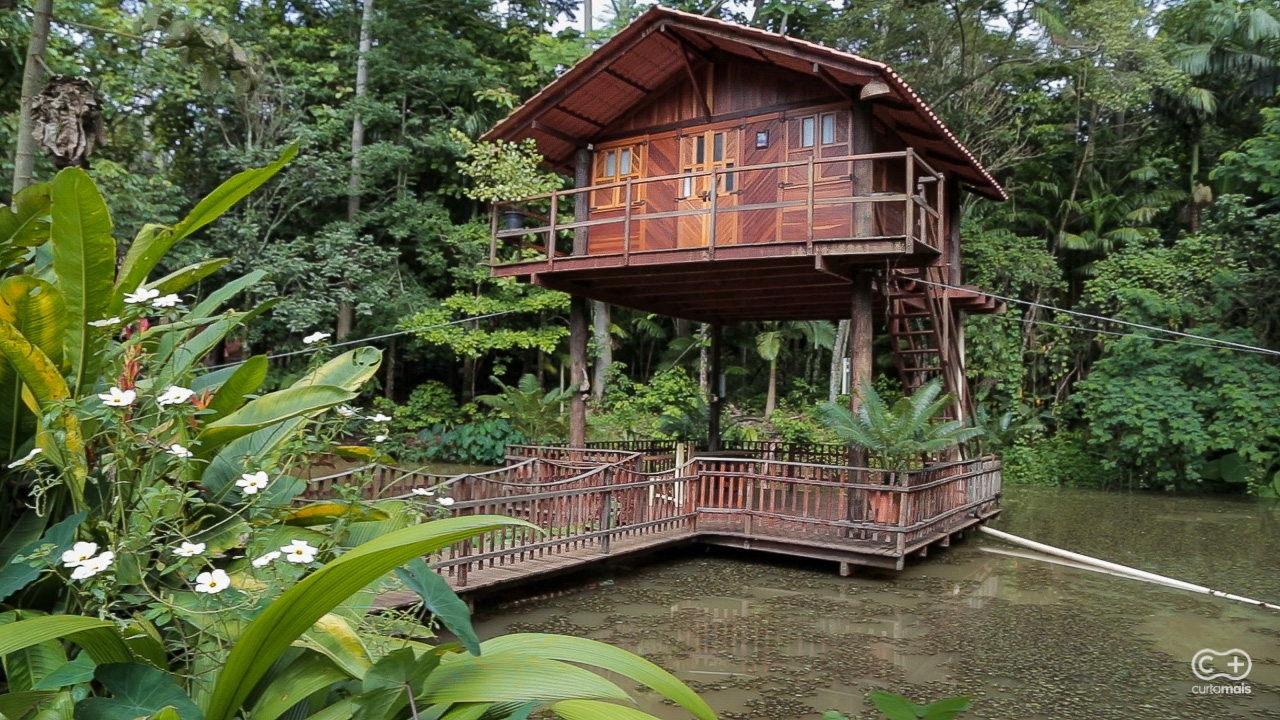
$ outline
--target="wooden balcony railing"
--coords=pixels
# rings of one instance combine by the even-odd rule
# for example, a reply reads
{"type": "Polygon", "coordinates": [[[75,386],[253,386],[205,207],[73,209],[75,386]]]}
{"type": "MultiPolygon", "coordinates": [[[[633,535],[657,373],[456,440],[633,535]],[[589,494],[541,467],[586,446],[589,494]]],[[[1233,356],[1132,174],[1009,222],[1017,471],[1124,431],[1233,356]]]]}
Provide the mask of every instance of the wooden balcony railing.
{"type": "Polygon", "coordinates": [[[799,160],[748,166],[720,167],[689,173],[633,178],[493,204],[490,257],[492,266],[546,262],[550,268],[563,259],[612,257],[642,263],[646,254],[699,249],[707,259],[715,259],[717,249],[746,245],[800,245],[812,254],[816,245],[842,241],[897,240],[907,253],[923,249],[938,254],[945,234],[944,177],[911,149],[902,151],[799,160]],[[606,192],[611,201],[601,204],[599,200],[606,192]]]}

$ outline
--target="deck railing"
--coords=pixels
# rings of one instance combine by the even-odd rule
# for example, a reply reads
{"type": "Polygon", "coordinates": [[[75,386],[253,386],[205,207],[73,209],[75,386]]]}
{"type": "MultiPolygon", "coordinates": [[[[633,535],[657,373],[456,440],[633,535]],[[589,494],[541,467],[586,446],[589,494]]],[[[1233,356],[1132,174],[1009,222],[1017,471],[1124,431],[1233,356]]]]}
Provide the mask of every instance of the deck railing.
{"type": "Polygon", "coordinates": [[[704,249],[707,259],[714,259],[718,246],[795,244],[813,252],[815,242],[886,239],[897,239],[919,244],[939,253],[945,233],[941,208],[945,207],[943,176],[910,148],[903,151],[851,155],[709,169],[678,174],[632,178],[496,203],[492,207],[490,262],[493,266],[537,262],[553,267],[558,260],[584,256],[621,258],[626,265],[632,257],[675,250],[704,249]],[[874,178],[884,175],[897,177],[883,188],[857,192],[859,186],[875,188],[874,178]],[[591,206],[587,219],[574,219],[573,207],[591,206]],[[593,207],[604,192],[618,201],[605,207],[593,207]],[[877,165],[901,164],[887,172],[876,172],[877,165]],[[755,195],[777,197],[770,201],[751,201],[755,195]],[[756,234],[740,236],[741,229],[749,226],[756,234]],[[652,235],[664,237],[664,243],[645,239],[652,235]]]}
{"type": "MultiPolygon", "coordinates": [[[[708,536],[763,540],[901,558],[908,552],[997,512],[1002,489],[1000,461],[990,457],[947,463],[918,470],[898,472],[838,465],[737,457],[693,457],[680,466],[657,472],[645,472],[643,454],[623,451],[554,447],[512,446],[509,466],[491,471],[445,478],[427,473],[401,472],[378,466],[347,471],[348,480],[363,472],[374,473],[366,489],[367,498],[414,497],[414,487],[426,487],[455,499],[450,511],[456,515],[489,514],[525,519],[543,531],[507,528],[450,546],[433,558],[433,565],[461,588],[467,584],[469,573],[582,551],[610,553],[612,548],[634,549],[653,543],[708,536]]],[[[306,497],[315,498],[334,493],[335,476],[315,480],[306,497]]]]}

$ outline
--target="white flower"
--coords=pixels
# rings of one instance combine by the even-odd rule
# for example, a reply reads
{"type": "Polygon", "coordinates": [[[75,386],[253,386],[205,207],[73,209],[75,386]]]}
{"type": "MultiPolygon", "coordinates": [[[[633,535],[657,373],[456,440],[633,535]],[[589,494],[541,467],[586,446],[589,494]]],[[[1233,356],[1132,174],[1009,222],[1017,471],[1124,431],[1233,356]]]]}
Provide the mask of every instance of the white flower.
{"type": "Polygon", "coordinates": [[[309,545],[306,541],[300,540],[293,540],[289,545],[283,546],[280,549],[288,561],[294,563],[309,563],[313,561],[319,549],[309,545]]]}
{"type": "Polygon", "coordinates": [[[451,497],[443,497],[439,498],[437,502],[442,506],[446,507],[451,506],[455,503],[455,499],[451,497]]]}
{"type": "Polygon", "coordinates": [[[95,555],[98,549],[98,544],[91,542],[76,542],[72,548],[62,553],[61,559],[65,567],[72,568],[77,567],[95,555]]]}
{"type": "Polygon", "coordinates": [[[347,418],[354,417],[357,413],[355,409],[345,405],[341,405],[336,408],[336,412],[341,416],[347,418]]]}
{"type": "Polygon", "coordinates": [[[122,321],[120,317],[112,317],[108,318],[89,322],[88,325],[94,327],[99,328],[112,326],[121,323],[122,321]]]}
{"type": "Polygon", "coordinates": [[[128,407],[136,400],[136,391],[131,389],[129,390],[122,390],[118,387],[113,386],[107,393],[102,393],[98,394],[104,405],[114,407],[128,407]]]}
{"type": "Polygon", "coordinates": [[[197,577],[194,589],[197,592],[211,594],[217,594],[230,587],[231,581],[227,573],[221,569],[200,573],[197,577]]]}
{"type": "Polygon", "coordinates": [[[174,308],[180,301],[180,297],[176,294],[169,294],[152,300],[151,305],[156,308],[174,308]]]}
{"type": "Polygon", "coordinates": [[[257,558],[252,561],[252,565],[257,568],[261,568],[266,566],[280,557],[282,553],[279,551],[271,551],[257,558]]]}
{"type": "Polygon", "coordinates": [[[8,469],[13,469],[18,467],[27,465],[37,456],[43,453],[43,448],[35,447],[21,458],[8,464],[8,469]]]}
{"type": "Polygon", "coordinates": [[[139,286],[134,293],[126,293],[124,296],[124,301],[129,304],[143,304],[152,301],[160,296],[160,291],[157,289],[149,289],[139,286]]]}
{"type": "Polygon", "coordinates": [[[388,435],[378,435],[373,438],[373,443],[380,443],[384,442],[388,439],[388,435]]]}
{"type": "Polygon", "coordinates": [[[185,403],[195,394],[193,390],[178,386],[170,386],[165,392],[156,398],[156,403],[161,406],[185,403]]]}
{"type": "Polygon", "coordinates": [[[166,448],[167,453],[181,459],[188,459],[193,457],[193,452],[182,445],[175,443],[166,448]]]}
{"type": "Polygon", "coordinates": [[[182,557],[193,557],[201,554],[205,551],[206,547],[205,543],[190,543],[184,541],[173,551],[175,555],[182,557]]]}
{"type": "Polygon", "coordinates": [[[328,338],[332,335],[327,332],[316,332],[303,338],[302,342],[307,345],[315,344],[328,338]]]}
{"type": "Polygon", "coordinates": [[[369,418],[370,421],[377,423],[386,423],[391,421],[392,417],[386,415],[381,413],[377,413],[369,418]]]}
{"type": "Polygon", "coordinates": [[[259,471],[251,474],[247,473],[242,475],[240,479],[236,481],[236,485],[242,489],[243,494],[248,495],[253,495],[266,488],[270,480],[269,477],[265,471],[259,471]]]}
{"type": "Polygon", "coordinates": [[[80,580],[87,579],[107,569],[113,564],[114,558],[114,552],[108,551],[96,557],[90,558],[84,561],[73,570],[71,577],[76,580],[80,580]]]}
{"type": "Polygon", "coordinates": [[[413,494],[421,496],[433,496],[435,493],[434,489],[426,488],[413,488],[412,491],[413,494]]]}

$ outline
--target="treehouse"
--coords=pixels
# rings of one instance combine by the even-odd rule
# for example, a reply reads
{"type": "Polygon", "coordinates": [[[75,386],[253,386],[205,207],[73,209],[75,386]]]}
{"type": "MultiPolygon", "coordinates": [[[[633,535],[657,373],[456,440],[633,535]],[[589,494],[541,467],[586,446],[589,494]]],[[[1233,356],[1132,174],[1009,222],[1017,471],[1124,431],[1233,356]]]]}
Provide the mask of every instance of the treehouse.
{"type": "MultiPolygon", "coordinates": [[[[711,324],[713,378],[719,376],[719,328],[730,323],[793,320],[851,320],[850,361],[853,387],[871,378],[875,332],[891,334],[894,364],[908,392],[938,376],[955,400],[950,417],[967,418],[972,410],[964,368],[963,315],[1003,310],[992,298],[962,283],[960,211],[963,194],[1004,201],[1006,192],[916,93],[887,65],[825,46],[655,6],[500,122],[483,140],[534,141],[547,166],[575,179],[571,189],[494,204],[490,261],[494,277],[512,277],[571,294],[571,372],[580,389],[572,404],[569,445],[585,459],[585,396],[587,377],[587,299],[711,324]]],[[[888,553],[898,568],[906,552],[921,550],[999,511],[999,462],[989,458],[938,457],[914,479],[873,467],[857,452],[812,448],[737,447],[728,461],[719,430],[721,397],[712,396],[708,448],[697,461],[699,529],[723,521],[750,544],[766,515],[787,528],[811,528],[818,488],[837,499],[821,511],[836,513],[819,543],[848,538],[859,563],[884,551],[874,538],[897,537],[888,553]],[[763,476],[796,482],[785,494],[789,509],[764,511],[750,495],[776,483],[743,490],[763,476]],[[901,495],[875,501],[885,484],[902,486],[901,495]],[[717,473],[737,461],[749,470],[717,473]]]]}

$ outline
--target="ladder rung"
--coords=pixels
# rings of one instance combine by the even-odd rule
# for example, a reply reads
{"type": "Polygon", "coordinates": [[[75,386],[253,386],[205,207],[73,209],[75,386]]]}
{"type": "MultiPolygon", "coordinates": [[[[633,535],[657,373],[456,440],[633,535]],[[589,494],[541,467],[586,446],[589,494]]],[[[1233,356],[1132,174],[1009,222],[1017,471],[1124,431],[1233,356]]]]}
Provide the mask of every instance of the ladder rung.
{"type": "Polygon", "coordinates": [[[921,313],[892,313],[888,315],[889,318],[894,319],[919,318],[928,317],[932,315],[926,311],[921,313]]]}
{"type": "Polygon", "coordinates": [[[900,354],[911,354],[911,355],[932,353],[937,354],[941,352],[936,348],[925,348],[921,349],[901,349],[894,351],[900,354]]]}
{"type": "Polygon", "coordinates": [[[897,332],[891,331],[890,334],[894,336],[901,336],[930,335],[935,334],[935,330],[930,329],[930,330],[903,331],[897,332]]]}

